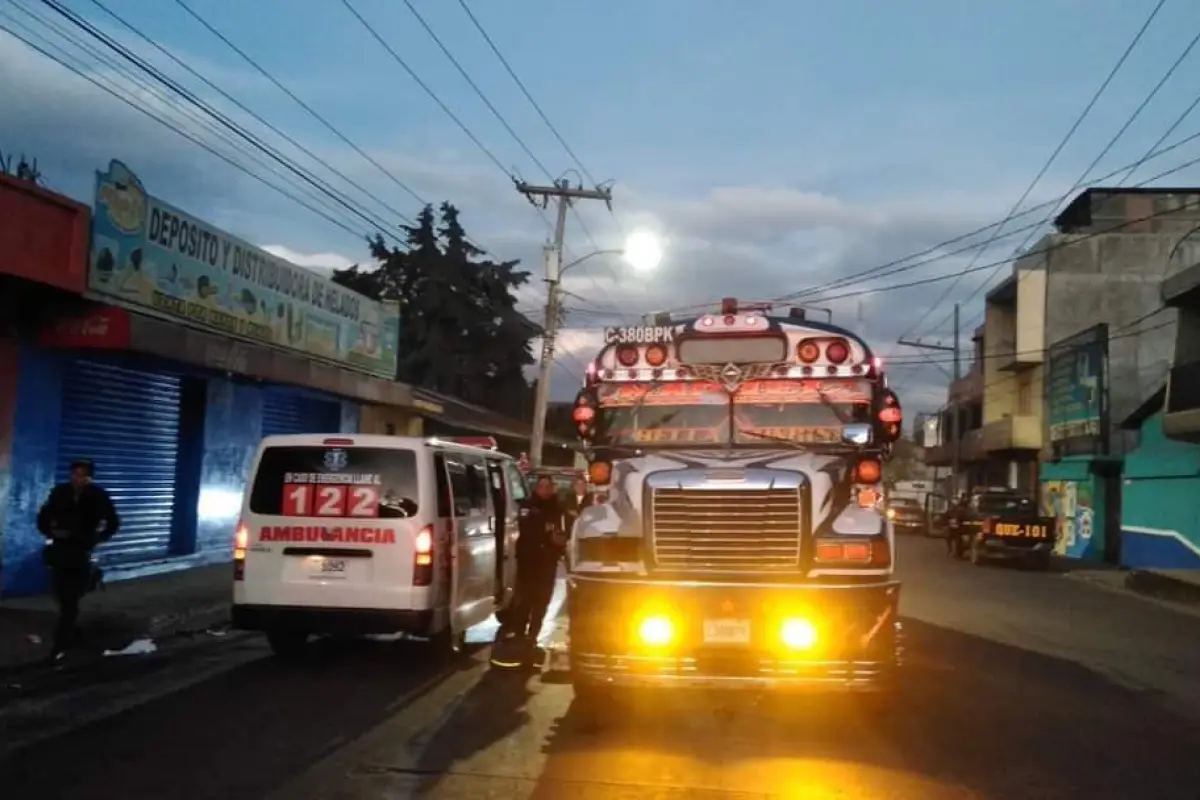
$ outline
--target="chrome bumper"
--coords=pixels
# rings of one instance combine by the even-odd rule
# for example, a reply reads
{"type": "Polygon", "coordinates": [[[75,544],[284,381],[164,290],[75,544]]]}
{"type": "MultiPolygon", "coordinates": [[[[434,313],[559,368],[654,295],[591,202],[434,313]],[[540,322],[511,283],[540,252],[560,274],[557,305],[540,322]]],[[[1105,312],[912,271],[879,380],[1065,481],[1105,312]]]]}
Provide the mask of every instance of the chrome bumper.
{"type": "Polygon", "coordinates": [[[639,688],[775,691],[868,692],[886,690],[903,662],[903,627],[898,618],[899,584],[891,580],[872,585],[779,585],[688,582],[665,584],[650,580],[575,580],[571,582],[568,603],[570,618],[568,654],[573,683],[639,688]],[[708,615],[704,612],[728,601],[750,608],[765,598],[786,601],[799,599],[814,610],[827,612],[837,623],[831,631],[839,643],[834,649],[806,657],[779,655],[772,648],[759,645],[740,647],[703,645],[692,632],[674,652],[646,653],[620,635],[621,624],[639,604],[642,593],[667,601],[685,620],[708,615]]]}
{"type": "Polygon", "coordinates": [[[628,688],[683,689],[712,689],[742,691],[780,691],[875,692],[887,689],[902,661],[901,649],[898,645],[896,660],[890,663],[870,661],[797,662],[793,664],[761,664],[757,674],[726,675],[705,672],[699,660],[694,658],[667,658],[636,656],[617,656],[589,653],[573,654],[571,661],[572,679],[577,681],[628,688]]]}

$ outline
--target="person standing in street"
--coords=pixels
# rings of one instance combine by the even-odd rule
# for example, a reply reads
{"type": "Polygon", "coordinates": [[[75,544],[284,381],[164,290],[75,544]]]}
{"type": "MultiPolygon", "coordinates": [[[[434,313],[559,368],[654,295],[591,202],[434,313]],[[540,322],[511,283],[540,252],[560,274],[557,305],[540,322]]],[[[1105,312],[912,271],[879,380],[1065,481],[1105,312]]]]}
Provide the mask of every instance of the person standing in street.
{"type": "Polygon", "coordinates": [[[517,587],[513,610],[501,631],[501,638],[514,636],[523,640],[531,648],[535,649],[553,593],[558,563],[564,552],[567,539],[563,509],[558,499],[553,480],[548,476],[538,477],[534,492],[525,502],[520,512],[519,536],[516,547],[517,569],[517,587]]]}
{"type": "Polygon", "coordinates": [[[98,568],[92,563],[92,552],[97,545],[112,538],[120,528],[120,520],[110,496],[104,489],[94,483],[94,466],[91,461],[80,460],[70,464],[70,481],[55,486],[37,515],[37,528],[48,541],[43,554],[59,613],[53,637],[51,660],[58,660],[77,641],[79,608],[82,597],[98,583],[98,568]]]}

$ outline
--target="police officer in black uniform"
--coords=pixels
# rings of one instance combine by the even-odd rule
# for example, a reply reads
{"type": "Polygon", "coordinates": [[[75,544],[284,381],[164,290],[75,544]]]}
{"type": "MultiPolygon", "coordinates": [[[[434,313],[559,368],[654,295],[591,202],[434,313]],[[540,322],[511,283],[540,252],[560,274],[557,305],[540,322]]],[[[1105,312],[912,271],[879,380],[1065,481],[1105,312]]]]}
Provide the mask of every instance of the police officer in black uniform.
{"type": "Polygon", "coordinates": [[[947,554],[962,558],[964,554],[963,543],[964,527],[968,518],[969,508],[969,500],[965,493],[960,493],[953,501],[945,515],[947,525],[946,534],[946,542],[947,554]]]}
{"type": "Polygon", "coordinates": [[[536,645],[553,592],[559,560],[563,557],[567,540],[564,512],[556,493],[553,479],[547,475],[538,478],[534,492],[525,502],[520,512],[519,536],[516,547],[517,567],[517,587],[512,610],[506,617],[500,633],[502,639],[516,637],[533,649],[536,645]]]}

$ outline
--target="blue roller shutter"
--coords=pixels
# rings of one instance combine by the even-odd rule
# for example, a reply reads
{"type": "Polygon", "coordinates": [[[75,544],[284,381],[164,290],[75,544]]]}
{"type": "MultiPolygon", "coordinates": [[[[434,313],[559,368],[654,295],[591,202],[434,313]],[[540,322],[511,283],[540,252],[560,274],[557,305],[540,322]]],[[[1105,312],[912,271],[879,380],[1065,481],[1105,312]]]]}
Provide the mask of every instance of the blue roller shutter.
{"type": "Polygon", "coordinates": [[[59,480],[66,480],[70,461],[89,457],[96,463],[96,481],[111,493],[123,524],[117,536],[96,550],[104,564],[129,564],[166,558],[170,553],[177,460],[179,448],[181,381],[178,376],[137,370],[83,360],[73,360],[65,371],[58,457],[59,480]]]}
{"type": "Polygon", "coordinates": [[[339,402],[320,400],[304,394],[284,389],[266,389],[263,406],[263,436],[314,433],[335,433],[341,430],[341,408],[339,402]]]}

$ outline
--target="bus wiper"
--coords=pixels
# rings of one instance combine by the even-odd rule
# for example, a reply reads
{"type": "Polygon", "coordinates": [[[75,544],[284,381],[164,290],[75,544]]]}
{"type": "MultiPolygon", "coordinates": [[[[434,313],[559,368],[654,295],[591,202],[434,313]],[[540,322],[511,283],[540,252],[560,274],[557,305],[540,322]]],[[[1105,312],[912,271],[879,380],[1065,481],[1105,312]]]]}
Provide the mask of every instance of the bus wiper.
{"type": "Polygon", "coordinates": [[[788,445],[796,449],[802,450],[806,449],[806,446],[794,440],[783,437],[743,428],[739,426],[736,430],[737,435],[747,436],[788,445]]]}
{"type": "Polygon", "coordinates": [[[632,408],[631,421],[635,430],[640,429],[639,423],[640,411],[650,396],[652,392],[661,386],[661,380],[649,382],[646,386],[646,390],[643,394],[637,401],[632,408]]]}
{"type": "Polygon", "coordinates": [[[840,423],[844,425],[851,424],[855,421],[852,415],[847,413],[844,409],[840,408],[836,402],[830,397],[826,393],[823,388],[818,388],[818,397],[821,403],[833,413],[840,423]]]}

